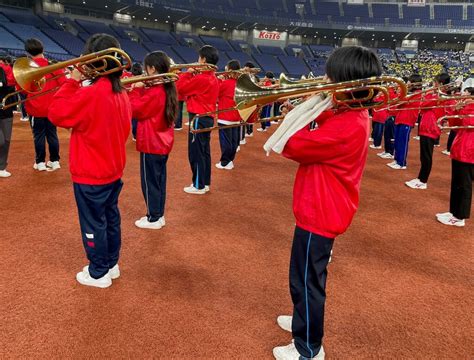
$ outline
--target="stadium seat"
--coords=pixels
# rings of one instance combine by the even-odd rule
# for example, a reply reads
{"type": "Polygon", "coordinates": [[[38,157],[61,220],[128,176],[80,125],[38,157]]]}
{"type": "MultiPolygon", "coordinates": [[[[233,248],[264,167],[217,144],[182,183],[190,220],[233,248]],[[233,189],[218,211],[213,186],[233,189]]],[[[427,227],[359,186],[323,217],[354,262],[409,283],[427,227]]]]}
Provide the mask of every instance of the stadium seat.
{"type": "Polygon", "coordinates": [[[62,30],[48,29],[44,29],[43,32],[58,43],[71,54],[75,56],[79,55],[83,52],[84,48],[84,41],[70,33],[62,30]]]}
{"type": "MultiPolygon", "coordinates": [[[[0,48],[12,50],[23,50],[24,48],[24,43],[16,37],[7,31],[7,30],[0,26],[0,36],[1,40],[0,44],[0,48]]],[[[4,25],[1,22],[0,25],[4,25]]]]}
{"type": "Polygon", "coordinates": [[[255,54],[254,57],[258,64],[260,68],[262,68],[265,72],[269,71],[273,72],[275,76],[280,76],[278,75],[285,72],[285,70],[281,64],[274,56],[267,54],[255,54]]]}

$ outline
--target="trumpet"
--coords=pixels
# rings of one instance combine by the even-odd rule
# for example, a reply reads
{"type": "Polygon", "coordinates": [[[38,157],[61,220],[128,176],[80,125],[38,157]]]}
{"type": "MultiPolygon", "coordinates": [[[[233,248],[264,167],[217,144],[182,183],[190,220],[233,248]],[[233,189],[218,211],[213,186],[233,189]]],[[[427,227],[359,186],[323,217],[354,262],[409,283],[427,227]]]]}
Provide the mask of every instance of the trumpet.
{"type": "Polygon", "coordinates": [[[121,83],[124,87],[138,82],[142,82],[149,87],[161,84],[173,82],[177,81],[180,77],[175,73],[169,72],[171,73],[166,73],[151,75],[140,75],[127,78],[121,79],[121,83]]]}
{"type": "Polygon", "coordinates": [[[240,70],[231,70],[220,72],[216,72],[216,74],[215,74],[218,78],[222,78],[226,80],[231,79],[239,79],[237,78],[244,74],[244,72],[241,68],[240,70]]]}
{"type": "Polygon", "coordinates": [[[170,73],[181,73],[183,68],[190,68],[194,69],[198,72],[211,71],[215,71],[217,70],[217,66],[212,64],[202,63],[187,63],[185,64],[172,64],[170,67],[170,73]]]}
{"type": "Polygon", "coordinates": [[[448,125],[444,125],[445,123],[449,123],[450,120],[457,120],[474,119],[474,115],[448,115],[450,116],[445,116],[441,117],[437,120],[437,124],[439,128],[443,130],[448,129],[452,130],[463,129],[474,129],[474,125],[454,125],[452,126],[448,125]]]}
{"type": "Polygon", "coordinates": [[[107,49],[68,60],[42,67],[38,66],[33,60],[25,57],[17,59],[13,66],[13,73],[16,81],[22,90],[8,94],[2,101],[2,110],[25,102],[58,90],[58,86],[46,91],[41,92],[47,81],[54,80],[65,74],[63,74],[46,79],[47,75],[68,67],[73,66],[81,72],[84,77],[91,79],[101,76],[105,76],[115,72],[121,71],[130,67],[132,62],[129,56],[122,49],[116,48],[107,49]],[[24,100],[20,100],[7,104],[8,100],[16,96],[23,91],[34,94],[28,97],[24,100]],[[117,66],[108,69],[108,60],[112,61],[117,66]],[[121,63],[123,58],[126,64],[121,63]]]}

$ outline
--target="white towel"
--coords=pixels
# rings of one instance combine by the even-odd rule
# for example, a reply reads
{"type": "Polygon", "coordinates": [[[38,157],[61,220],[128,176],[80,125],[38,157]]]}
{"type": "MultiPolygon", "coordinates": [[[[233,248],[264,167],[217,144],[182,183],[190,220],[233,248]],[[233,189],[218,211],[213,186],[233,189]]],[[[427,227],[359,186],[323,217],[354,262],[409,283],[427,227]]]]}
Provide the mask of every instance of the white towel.
{"type": "Polygon", "coordinates": [[[320,94],[311,97],[296,107],[287,114],[279,127],[263,146],[268,156],[272,150],[277,153],[281,154],[288,140],[296,133],[314,120],[323,112],[329,109],[333,106],[332,100],[332,96],[327,96],[320,94]]]}

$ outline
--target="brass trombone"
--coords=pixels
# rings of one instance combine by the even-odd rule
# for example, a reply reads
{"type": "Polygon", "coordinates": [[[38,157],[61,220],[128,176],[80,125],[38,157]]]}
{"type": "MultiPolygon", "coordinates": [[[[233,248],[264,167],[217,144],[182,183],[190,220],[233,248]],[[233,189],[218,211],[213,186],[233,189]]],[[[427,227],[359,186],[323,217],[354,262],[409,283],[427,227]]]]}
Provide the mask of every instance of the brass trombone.
{"type": "Polygon", "coordinates": [[[242,74],[243,76],[244,72],[241,68],[240,70],[227,70],[229,71],[216,72],[216,74],[215,74],[218,78],[222,78],[226,80],[229,79],[238,79],[242,74]]]}
{"type": "Polygon", "coordinates": [[[179,80],[179,76],[175,73],[166,73],[151,75],[140,75],[121,79],[121,83],[124,87],[138,82],[142,82],[149,87],[161,84],[173,82],[179,80]]]}
{"type": "Polygon", "coordinates": [[[211,71],[216,71],[218,67],[216,65],[204,63],[188,63],[184,64],[172,64],[170,67],[170,73],[178,73],[183,72],[182,69],[186,68],[190,68],[194,69],[198,72],[211,71]]]}
{"type": "Polygon", "coordinates": [[[287,88],[296,87],[303,84],[316,84],[327,83],[327,82],[323,76],[319,77],[307,78],[303,78],[303,77],[299,80],[292,80],[287,77],[284,73],[281,73],[279,79],[279,84],[280,88],[287,88]]]}
{"type": "Polygon", "coordinates": [[[474,119],[474,115],[450,115],[441,117],[437,120],[437,124],[440,129],[444,130],[448,129],[452,130],[463,129],[474,129],[474,125],[454,125],[452,126],[448,125],[444,125],[445,123],[449,123],[449,120],[459,120],[470,119],[474,119]]]}
{"type": "Polygon", "coordinates": [[[121,71],[130,67],[132,63],[131,59],[122,49],[116,48],[107,49],[68,60],[42,67],[37,64],[31,59],[25,57],[17,59],[13,66],[13,72],[16,82],[22,90],[8,94],[2,101],[2,110],[25,102],[58,90],[58,86],[46,91],[41,92],[47,81],[55,80],[63,74],[46,79],[46,76],[53,73],[58,70],[73,66],[77,69],[87,78],[92,79],[101,76],[105,76],[118,71],[121,71]],[[24,100],[20,100],[7,104],[9,98],[17,97],[20,92],[32,93],[33,95],[28,97],[24,100]],[[109,69],[107,60],[114,62],[116,66],[109,69]],[[125,59],[125,65],[121,62],[125,59]]]}

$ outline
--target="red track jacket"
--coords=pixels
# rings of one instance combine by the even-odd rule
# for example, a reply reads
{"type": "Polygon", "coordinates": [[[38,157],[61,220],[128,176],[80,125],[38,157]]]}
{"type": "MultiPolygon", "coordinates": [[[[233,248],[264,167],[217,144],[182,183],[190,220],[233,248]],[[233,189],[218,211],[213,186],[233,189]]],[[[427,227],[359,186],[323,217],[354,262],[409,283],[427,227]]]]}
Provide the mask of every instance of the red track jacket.
{"type": "Polygon", "coordinates": [[[455,101],[447,101],[439,102],[437,101],[439,97],[437,94],[429,94],[424,101],[420,103],[420,107],[447,106],[442,108],[437,108],[422,110],[422,119],[420,123],[419,130],[419,135],[431,138],[436,139],[441,135],[441,130],[437,124],[437,120],[441,117],[446,115],[450,115],[454,114],[454,108],[450,106],[455,104],[455,101]]]}
{"type": "Polygon", "coordinates": [[[136,88],[129,93],[129,96],[132,109],[132,117],[138,121],[136,140],[136,150],[143,153],[165,155],[169,154],[173,146],[174,140],[174,126],[169,127],[165,119],[166,99],[166,94],[163,85],[156,85],[147,89],[141,88],[136,88]]]}
{"type": "MultiPolygon", "coordinates": [[[[451,152],[450,157],[453,159],[461,162],[474,164],[474,129],[458,129],[456,136],[451,148],[451,152]]],[[[459,111],[459,115],[474,115],[474,102],[469,102],[459,111]]],[[[474,125],[474,118],[467,118],[460,121],[457,125],[474,125]]]]}
{"type": "Polygon", "coordinates": [[[6,64],[0,64],[0,66],[3,70],[4,71],[7,82],[7,84],[3,84],[3,86],[15,86],[16,84],[16,82],[13,74],[13,70],[11,66],[6,64]]]}
{"type": "Polygon", "coordinates": [[[401,105],[398,109],[400,110],[395,112],[395,125],[401,124],[408,125],[414,127],[417,120],[420,112],[417,108],[419,108],[421,103],[415,100],[421,100],[421,94],[419,91],[415,91],[410,97],[411,102],[407,104],[401,105]],[[404,109],[412,109],[410,110],[402,110],[404,109]]]}
{"type": "Polygon", "coordinates": [[[328,117],[324,120],[316,119],[319,127],[313,131],[306,127],[295,134],[288,142],[282,155],[300,164],[296,177],[293,194],[293,208],[297,226],[309,231],[326,237],[333,238],[345,232],[350,224],[358,206],[361,179],[367,158],[368,149],[366,145],[370,127],[368,110],[343,110],[334,113],[333,117],[328,117]]]}
{"type": "Polygon", "coordinates": [[[214,72],[212,71],[204,71],[204,72],[194,75],[188,72],[182,73],[179,80],[176,82],[177,90],[181,97],[186,97],[187,108],[188,112],[198,114],[216,111],[219,91],[219,84],[214,72]]]}
{"type": "MultiPolygon", "coordinates": [[[[48,108],[52,101],[54,96],[54,91],[45,95],[39,97],[35,99],[27,101],[25,104],[25,108],[28,114],[35,117],[48,117],[48,108]]],[[[53,73],[46,76],[47,81],[44,87],[41,92],[44,92],[53,88],[62,85],[66,80],[63,70],[58,70],[53,73]],[[55,80],[48,80],[55,76],[60,76],[55,80]]],[[[36,58],[32,60],[41,67],[49,65],[48,59],[42,58],[36,58]]],[[[27,92],[27,97],[35,94],[28,94],[27,92]]]]}
{"type": "Polygon", "coordinates": [[[106,78],[101,78],[90,86],[80,88],[80,83],[72,79],[66,81],[52,99],[49,110],[48,117],[55,125],[72,129],[70,144],[70,169],[74,183],[93,185],[102,185],[112,183],[122,177],[126,161],[125,144],[129,135],[132,114],[129,100],[125,90],[120,93],[113,93],[110,81],[106,78]]]}
{"type": "MultiPolygon", "coordinates": [[[[389,110],[385,107],[384,108],[376,109],[375,108],[372,112],[372,119],[375,123],[376,122],[384,124],[388,117],[392,115],[389,110]]],[[[394,90],[391,87],[389,90],[389,98],[392,99],[396,97],[397,95],[394,90]]],[[[381,95],[376,96],[375,101],[379,101],[383,99],[383,94],[379,94],[381,95]]]]}
{"type": "MultiPolygon", "coordinates": [[[[220,111],[234,107],[236,104],[234,100],[235,90],[237,82],[237,79],[229,79],[220,81],[219,85],[218,106],[218,110],[220,111]]],[[[235,110],[231,111],[221,112],[218,116],[220,120],[223,120],[235,122],[239,122],[241,119],[239,112],[235,110]]]]}

